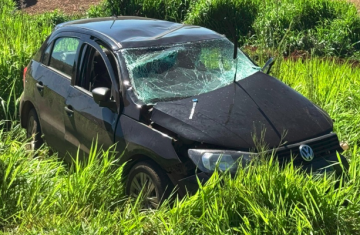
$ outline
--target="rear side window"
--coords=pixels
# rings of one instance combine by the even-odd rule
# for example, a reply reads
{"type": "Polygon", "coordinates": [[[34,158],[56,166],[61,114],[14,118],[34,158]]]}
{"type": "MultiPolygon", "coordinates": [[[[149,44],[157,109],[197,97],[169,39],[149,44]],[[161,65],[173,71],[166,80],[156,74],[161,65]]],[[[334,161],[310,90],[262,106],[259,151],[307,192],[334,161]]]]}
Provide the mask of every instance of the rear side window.
{"type": "Polygon", "coordinates": [[[72,74],[74,63],[76,59],[77,52],[80,42],[78,39],[74,38],[60,38],[55,41],[51,55],[50,62],[49,66],[67,75],[71,76],[72,74]]]}

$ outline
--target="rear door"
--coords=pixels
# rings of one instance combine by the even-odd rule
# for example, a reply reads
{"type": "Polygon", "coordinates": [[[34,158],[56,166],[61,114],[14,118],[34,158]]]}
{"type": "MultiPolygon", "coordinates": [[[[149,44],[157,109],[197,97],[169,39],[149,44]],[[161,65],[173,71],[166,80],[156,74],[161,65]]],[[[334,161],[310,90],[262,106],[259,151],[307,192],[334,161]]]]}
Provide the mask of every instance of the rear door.
{"type": "MultiPolygon", "coordinates": [[[[111,51],[98,44],[93,40],[88,39],[83,45],[80,50],[79,65],[77,69],[77,76],[73,80],[72,85],[70,86],[66,100],[66,106],[68,113],[64,119],[65,127],[65,141],[69,151],[73,155],[80,149],[79,157],[81,158],[89,153],[92,144],[98,141],[99,146],[107,150],[114,142],[114,132],[118,116],[117,112],[105,107],[99,107],[94,100],[91,91],[97,87],[106,87],[112,90],[112,99],[116,100],[118,93],[118,84],[115,78],[115,74],[111,64],[110,60],[115,60],[111,51]]],[[[113,65],[116,62],[112,61],[113,65]]],[[[120,105],[118,101],[118,106],[120,105]]]]}
{"type": "Polygon", "coordinates": [[[64,142],[65,129],[64,122],[64,114],[65,100],[72,78],[75,74],[75,63],[81,43],[80,38],[75,34],[59,34],[49,43],[47,48],[45,51],[41,60],[42,63],[36,71],[34,92],[37,109],[39,115],[42,132],[47,143],[61,154],[64,154],[64,142]]]}

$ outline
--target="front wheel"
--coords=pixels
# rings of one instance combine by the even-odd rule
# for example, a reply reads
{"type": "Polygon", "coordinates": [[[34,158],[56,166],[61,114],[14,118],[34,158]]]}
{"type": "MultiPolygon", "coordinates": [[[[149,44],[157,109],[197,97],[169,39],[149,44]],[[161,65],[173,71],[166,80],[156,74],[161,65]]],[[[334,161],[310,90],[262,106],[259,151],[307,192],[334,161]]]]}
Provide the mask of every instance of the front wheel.
{"type": "Polygon", "coordinates": [[[130,196],[136,198],[141,194],[143,197],[142,208],[151,209],[156,209],[161,203],[165,198],[169,197],[172,187],[170,181],[164,171],[151,162],[140,162],[133,167],[130,172],[128,176],[126,187],[126,193],[130,196]]]}
{"type": "Polygon", "coordinates": [[[29,150],[36,150],[40,148],[40,147],[43,143],[43,141],[41,137],[41,132],[39,120],[36,112],[34,108],[29,111],[27,125],[26,130],[27,134],[27,138],[30,139],[30,143],[25,147],[29,150]]]}

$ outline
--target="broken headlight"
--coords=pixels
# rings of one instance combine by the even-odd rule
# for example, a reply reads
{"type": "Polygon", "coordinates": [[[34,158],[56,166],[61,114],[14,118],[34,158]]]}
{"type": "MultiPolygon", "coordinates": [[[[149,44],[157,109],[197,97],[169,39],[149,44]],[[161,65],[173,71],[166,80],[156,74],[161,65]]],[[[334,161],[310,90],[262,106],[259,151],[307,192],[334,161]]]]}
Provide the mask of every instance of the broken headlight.
{"type": "Polygon", "coordinates": [[[222,171],[228,170],[232,173],[235,173],[239,164],[241,163],[243,167],[247,165],[250,161],[256,154],[247,152],[236,151],[218,150],[207,150],[193,149],[189,149],[188,154],[190,158],[199,169],[204,172],[211,173],[217,168],[222,171]]]}

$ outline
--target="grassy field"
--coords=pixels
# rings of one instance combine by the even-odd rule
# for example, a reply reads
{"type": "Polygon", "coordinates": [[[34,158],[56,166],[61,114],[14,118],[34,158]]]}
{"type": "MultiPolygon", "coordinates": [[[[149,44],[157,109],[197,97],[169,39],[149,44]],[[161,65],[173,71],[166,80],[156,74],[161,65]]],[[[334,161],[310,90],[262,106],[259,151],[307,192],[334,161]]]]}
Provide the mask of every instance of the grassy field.
{"type": "MultiPolygon", "coordinates": [[[[335,129],[341,140],[350,143],[350,149],[343,154],[350,160],[350,170],[345,182],[340,189],[335,189],[335,178],[329,175],[317,176],[304,175],[290,165],[285,169],[280,170],[277,165],[270,162],[255,162],[246,169],[240,169],[234,180],[225,175],[214,174],[211,180],[192,197],[187,197],[170,205],[166,203],[157,211],[143,211],[139,209],[139,201],[133,201],[124,196],[121,175],[122,168],[118,166],[115,158],[110,154],[94,148],[88,162],[79,162],[75,160],[72,166],[66,165],[54,155],[50,155],[46,146],[33,157],[34,153],[27,152],[24,147],[26,143],[24,132],[16,122],[8,133],[0,129],[0,231],[7,234],[222,234],[360,234],[360,180],[358,176],[360,172],[360,136],[360,67],[348,58],[340,59],[329,57],[322,58],[314,56],[305,59],[294,60],[283,58],[281,55],[286,43],[279,42],[273,49],[279,49],[276,53],[278,57],[273,69],[272,74],[310,99],[328,112],[335,121],[335,129]]],[[[70,18],[56,12],[37,16],[24,15],[15,10],[12,0],[0,1],[0,76],[1,118],[17,120],[16,106],[22,86],[21,74],[22,70],[41,43],[51,31],[54,25],[70,18]]],[[[342,18],[351,26],[357,22],[343,16],[353,17],[353,6],[341,1],[335,4],[324,1],[320,1],[335,7],[336,21],[327,20],[328,24],[343,23],[342,18]]],[[[139,10],[152,9],[155,4],[161,10],[164,4],[183,4],[183,1],[155,1],[132,1],[140,4],[139,10]]],[[[179,17],[188,21],[194,20],[190,14],[201,16],[202,12],[211,12],[212,6],[200,8],[197,3],[184,6],[185,12],[189,9],[194,9],[188,15],[179,17]]],[[[285,6],[278,6],[286,20],[291,18],[284,9],[291,6],[290,1],[283,1],[285,6]]],[[[90,10],[89,15],[109,14],[99,7],[90,10]]],[[[292,14],[301,8],[303,1],[294,1],[295,9],[292,14]]],[[[279,1],[263,1],[267,4],[280,4],[279,1]]],[[[244,5],[256,1],[237,1],[244,5]]],[[[184,11],[178,9],[180,13],[167,13],[173,17],[184,11]]],[[[266,43],[261,45],[260,51],[267,47],[266,43]]],[[[325,33],[320,29],[311,33],[325,33]]],[[[209,1],[215,6],[219,1],[209,1]]],[[[107,7],[113,1],[106,1],[107,7]]],[[[264,25],[264,30],[272,27],[264,25]]],[[[251,37],[246,41],[251,43],[251,37]]]]}
{"type": "MultiPolygon", "coordinates": [[[[296,52],[322,56],[338,56],[346,58],[360,59],[360,17],[355,6],[344,0],[288,0],[284,1],[270,0],[263,1],[257,0],[213,0],[209,1],[171,0],[164,1],[144,0],[105,0],[103,4],[98,5],[88,10],[87,16],[92,17],[96,16],[127,15],[138,15],[205,26],[225,35],[233,41],[235,31],[241,46],[245,47],[250,45],[253,49],[257,49],[257,53],[264,54],[264,51],[275,51],[280,57],[296,52]]],[[[0,119],[16,120],[18,115],[16,102],[22,91],[22,72],[32,56],[40,46],[56,24],[67,20],[87,17],[79,15],[67,16],[60,12],[54,12],[31,16],[17,11],[13,0],[2,0],[0,4],[0,42],[2,46],[0,53],[0,119]]]]}

